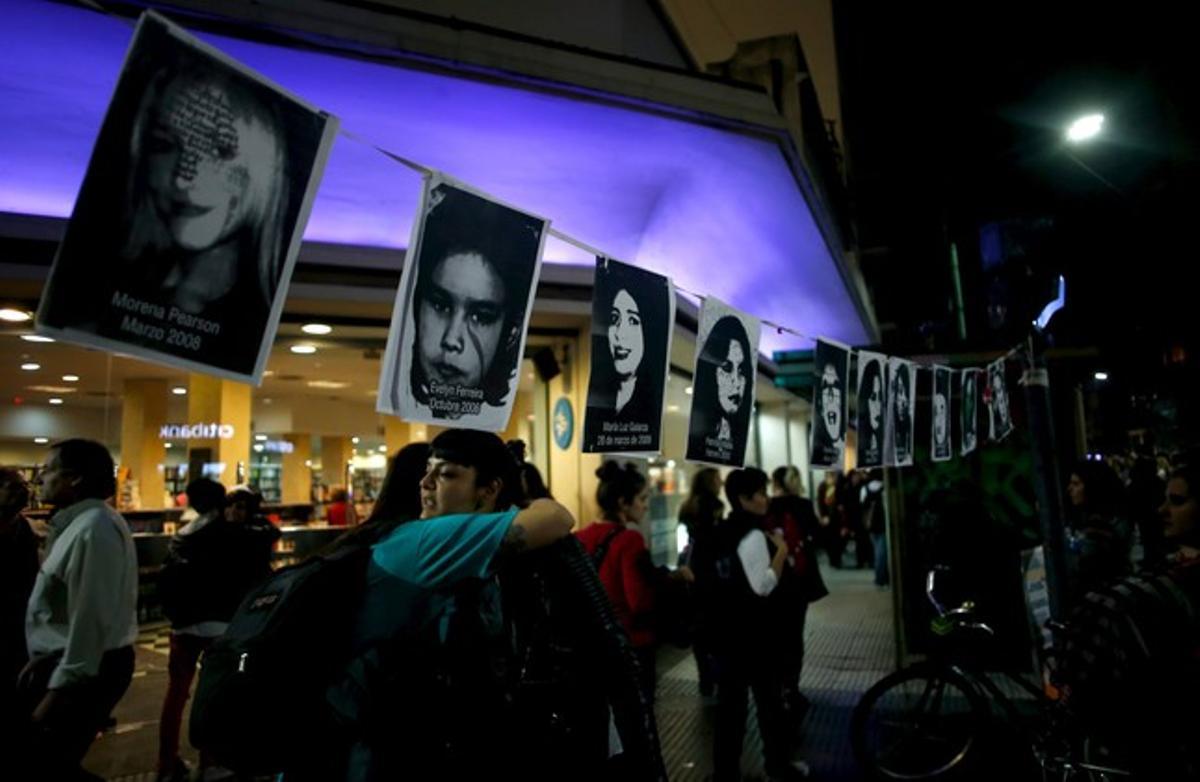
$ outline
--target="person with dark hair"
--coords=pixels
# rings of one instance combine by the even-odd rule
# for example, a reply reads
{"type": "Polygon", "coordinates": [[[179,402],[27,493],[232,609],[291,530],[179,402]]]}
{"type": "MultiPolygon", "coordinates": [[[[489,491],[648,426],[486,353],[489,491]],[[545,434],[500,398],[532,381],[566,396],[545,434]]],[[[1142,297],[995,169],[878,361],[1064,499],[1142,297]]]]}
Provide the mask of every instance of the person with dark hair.
{"type": "Polygon", "coordinates": [[[977,443],[977,426],[978,372],[969,370],[962,373],[961,430],[962,448],[964,452],[974,451],[977,443]]]}
{"type": "MultiPolygon", "coordinates": [[[[718,469],[709,467],[698,470],[692,478],[690,493],[679,509],[679,521],[687,529],[689,541],[679,560],[679,565],[691,567],[697,547],[704,547],[704,541],[711,537],[724,514],[725,506],[721,499],[722,481],[718,469]]],[[[697,606],[696,625],[692,647],[694,659],[697,666],[700,692],[703,697],[711,697],[715,691],[716,681],[716,661],[712,651],[712,642],[703,603],[697,606]]]]}
{"type": "Polygon", "coordinates": [[[389,468],[371,513],[364,525],[415,520],[421,516],[422,510],[420,483],[428,468],[428,462],[432,449],[427,442],[415,442],[402,447],[390,460],[389,468]]]}
{"type": "Polygon", "coordinates": [[[1005,364],[1003,360],[999,360],[990,365],[987,370],[991,399],[989,407],[989,431],[990,439],[998,440],[1007,435],[1011,428],[1011,414],[1005,376],[1005,364]]]}
{"type": "Polygon", "coordinates": [[[809,604],[827,595],[828,591],[821,576],[816,554],[816,537],[819,525],[812,503],[801,495],[800,472],[795,466],[778,467],[772,474],[772,495],[762,529],[766,533],[777,532],[784,538],[788,552],[786,574],[772,596],[784,617],[779,626],[779,650],[782,656],[783,698],[793,723],[801,722],[810,704],[800,689],[805,647],[806,618],[809,604]]]}
{"type": "MultiPolygon", "coordinates": [[[[172,622],[168,666],[168,683],[160,716],[158,778],[162,782],[188,779],[188,770],[178,754],[182,717],[200,658],[224,631],[248,591],[271,572],[272,545],[281,536],[277,529],[257,515],[262,496],[248,486],[237,486],[227,494],[223,485],[208,478],[197,478],[185,488],[190,507],[199,515],[179,530],[169,543],[168,555],[157,581],[164,614],[172,622]]],[[[210,765],[210,759],[201,753],[201,770],[210,765]]]]}
{"type": "Polygon", "coordinates": [[[1067,555],[1069,588],[1072,595],[1076,598],[1130,573],[1131,528],[1125,517],[1124,488],[1114,471],[1103,462],[1082,460],[1072,468],[1067,487],[1069,501],[1067,555]]]}
{"type": "Polygon", "coordinates": [[[31,659],[22,672],[19,687],[33,724],[25,748],[30,770],[47,779],[89,778],[79,766],[91,743],[130,684],[134,663],[133,644],[137,637],[138,572],[135,545],[125,519],[105,502],[116,493],[115,468],[111,455],[101,443],[73,438],[52,445],[35,481],[42,502],[53,506],[49,549],[29,599],[26,623],[26,640],[31,659]]]}
{"type": "MultiPolygon", "coordinates": [[[[532,218],[450,185],[439,185],[432,191],[416,268],[417,275],[413,299],[412,365],[409,383],[414,399],[438,418],[457,418],[476,406],[503,407],[512,390],[520,358],[520,348],[541,235],[532,218]]],[[[393,388],[397,410],[401,382],[393,388]]]]}
{"type": "Polygon", "coordinates": [[[1173,561],[1184,563],[1200,562],[1200,469],[1194,464],[1180,466],[1171,473],[1165,488],[1165,498],[1160,510],[1164,528],[1164,538],[1171,551],[1170,556],[1173,561]]]}
{"type": "Polygon", "coordinates": [[[870,360],[861,364],[861,374],[857,404],[858,416],[858,461],[861,466],[878,466],[883,465],[885,388],[882,373],[882,360],[870,360]]]}
{"type": "Polygon", "coordinates": [[[421,483],[428,470],[428,462],[432,448],[427,442],[415,442],[401,448],[389,461],[389,466],[371,513],[364,522],[339,536],[318,553],[329,554],[348,546],[371,545],[380,540],[392,531],[395,526],[419,519],[422,512],[421,483]]]}
{"type": "Polygon", "coordinates": [[[780,653],[776,646],[780,617],[775,615],[768,597],[777,589],[787,564],[788,548],[782,535],[774,531],[769,539],[762,529],[769,506],[766,474],[754,468],[732,471],[725,480],[725,493],[733,512],[718,525],[712,537],[696,551],[694,568],[698,592],[708,607],[718,665],[718,698],[713,757],[715,782],[741,779],[740,764],[747,712],[747,690],[753,691],[763,743],[766,772],[774,780],[807,779],[807,766],[792,764],[790,731],[782,696],[783,676],[780,653]]]}
{"type": "Polygon", "coordinates": [[[603,262],[596,267],[595,293],[606,300],[595,305],[592,329],[593,377],[589,385],[584,441],[591,446],[601,445],[606,423],[631,422],[648,424],[656,442],[661,421],[654,416],[662,414],[660,402],[665,381],[667,340],[670,326],[666,321],[670,308],[668,286],[648,286],[643,272],[616,262],[603,262]]]}
{"type": "MultiPolygon", "coordinates": [[[[396,524],[372,549],[353,643],[354,655],[343,680],[333,690],[332,704],[356,742],[349,756],[348,779],[433,778],[470,779],[483,777],[547,778],[550,771],[565,777],[590,779],[609,757],[609,713],[605,703],[580,698],[552,720],[563,723],[563,733],[547,744],[539,703],[596,689],[616,675],[613,670],[567,670],[569,681],[561,681],[562,664],[543,669],[547,657],[563,652],[558,614],[543,620],[529,619],[578,588],[574,583],[538,581],[540,588],[521,589],[534,568],[556,573],[574,520],[562,505],[545,498],[524,504],[516,461],[497,435],[474,430],[449,429],[434,438],[426,472],[420,483],[422,510],[419,522],[396,524]],[[539,677],[536,692],[523,684],[527,676],[539,677]]],[[[616,721],[626,753],[640,743],[630,721],[616,721]]],[[[586,646],[595,655],[598,642],[593,632],[586,646]]],[[[572,616],[583,624],[592,621],[577,609],[572,616]]],[[[637,718],[654,725],[648,707],[637,718]]],[[[611,701],[616,715],[620,699],[611,701]]]]}
{"type": "Polygon", "coordinates": [[[756,359],[745,328],[740,319],[728,314],[717,321],[705,340],[697,364],[697,373],[694,383],[694,398],[687,452],[689,459],[739,465],[744,458],[753,401],[749,398],[756,367],[756,359]]]}
{"type": "Polygon", "coordinates": [[[641,665],[643,687],[649,700],[653,703],[656,677],[656,641],[651,620],[655,607],[655,586],[645,540],[639,526],[647,513],[650,490],[646,477],[631,463],[623,466],[609,459],[595,473],[599,480],[596,497],[602,514],[601,519],[576,533],[588,554],[592,556],[602,582],[622,626],[628,635],[641,665]]]}
{"type": "Polygon", "coordinates": [[[23,477],[16,469],[0,468],[0,678],[0,749],[0,757],[11,758],[14,753],[5,750],[29,717],[17,711],[15,684],[19,673],[28,660],[25,638],[25,617],[28,601],[36,579],[39,563],[37,538],[23,513],[29,502],[29,490],[23,477]]]}
{"type": "Polygon", "coordinates": [[[912,402],[913,394],[911,370],[908,363],[898,363],[891,378],[890,397],[893,414],[890,428],[888,432],[891,436],[891,447],[889,455],[893,457],[889,464],[904,465],[910,464],[913,456],[912,449],[913,422],[912,411],[912,402]]]}
{"type": "Polygon", "coordinates": [[[527,501],[546,498],[554,499],[536,465],[531,462],[526,461],[526,444],[522,439],[508,440],[507,445],[518,465],[523,493],[527,501]]]}

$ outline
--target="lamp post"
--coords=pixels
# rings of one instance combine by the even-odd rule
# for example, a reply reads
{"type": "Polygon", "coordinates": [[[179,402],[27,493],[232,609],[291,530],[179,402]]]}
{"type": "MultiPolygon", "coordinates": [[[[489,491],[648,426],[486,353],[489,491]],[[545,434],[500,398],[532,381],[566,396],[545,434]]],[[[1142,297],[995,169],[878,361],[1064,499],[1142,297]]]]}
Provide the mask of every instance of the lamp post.
{"type": "Polygon", "coordinates": [[[1048,373],[1045,357],[1046,331],[1054,314],[1065,305],[1066,293],[1065,279],[1059,276],[1057,296],[1045,306],[1033,323],[1026,350],[1026,365],[1021,382],[1026,400],[1032,448],[1034,485],[1043,543],[1046,577],[1051,617],[1056,620],[1064,618],[1068,610],[1066,548],[1064,521],[1064,507],[1053,422],[1048,373]]]}

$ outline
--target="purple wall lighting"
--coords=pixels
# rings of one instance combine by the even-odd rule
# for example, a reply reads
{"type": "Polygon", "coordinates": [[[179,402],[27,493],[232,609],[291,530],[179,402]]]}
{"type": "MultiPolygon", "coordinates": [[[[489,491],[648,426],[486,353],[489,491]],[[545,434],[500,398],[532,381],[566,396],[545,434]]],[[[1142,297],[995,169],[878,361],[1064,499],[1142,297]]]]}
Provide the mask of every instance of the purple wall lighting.
{"type": "MultiPolygon", "coordinates": [[[[868,335],[825,242],[783,156],[773,141],[608,104],[426,72],[206,35],[206,40],[314,104],[340,117],[343,129],[423,165],[443,171],[516,206],[550,218],[555,228],[617,257],[673,277],[681,287],[716,296],[738,308],[803,331],[852,344],[864,343],[868,335]]],[[[0,32],[0,211],[60,217],[68,217],[133,29],[129,23],[86,10],[37,0],[9,0],[0,32]]],[[[420,188],[420,176],[344,135],[335,143],[304,239],[395,248],[406,245],[420,188]]],[[[591,257],[552,238],[546,249],[547,262],[591,265],[591,257]]],[[[762,351],[810,346],[800,339],[764,328],[762,351]]]]}

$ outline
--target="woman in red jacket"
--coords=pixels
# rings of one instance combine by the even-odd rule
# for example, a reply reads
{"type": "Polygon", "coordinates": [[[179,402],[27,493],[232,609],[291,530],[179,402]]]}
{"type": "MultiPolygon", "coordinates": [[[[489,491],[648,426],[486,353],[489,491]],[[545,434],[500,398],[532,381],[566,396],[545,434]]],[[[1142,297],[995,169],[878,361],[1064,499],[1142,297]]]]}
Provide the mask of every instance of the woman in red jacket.
{"type": "Polygon", "coordinates": [[[629,636],[642,668],[643,686],[649,700],[653,702],[655,686],[655,639],[652,624],[654,605],[654,572],[642,534],[638,528],[647,511],[650,491],[646,478],[632,465],[622,466],[611,460],[604,463],[596,472],[598,479],[597,500],[603,518],[577,533],[581,542],[596,563],[600,578],[613,605],[618,619],[629,636]]]}

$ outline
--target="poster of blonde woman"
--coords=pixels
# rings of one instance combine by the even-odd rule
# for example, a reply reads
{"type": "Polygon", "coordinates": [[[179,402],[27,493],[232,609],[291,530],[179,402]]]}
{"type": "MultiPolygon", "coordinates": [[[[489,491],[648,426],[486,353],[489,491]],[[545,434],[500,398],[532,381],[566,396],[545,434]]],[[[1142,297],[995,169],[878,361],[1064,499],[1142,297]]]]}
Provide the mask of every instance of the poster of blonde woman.
{"type": "Polygon", "coordinates": [[[294,96],[150,11],[139,21],[39,308],[37,330],[61,339],[130,354],[158,362],[258,384],[273,340],[302,235],[338,124],[337,119],[294,96]]]}

